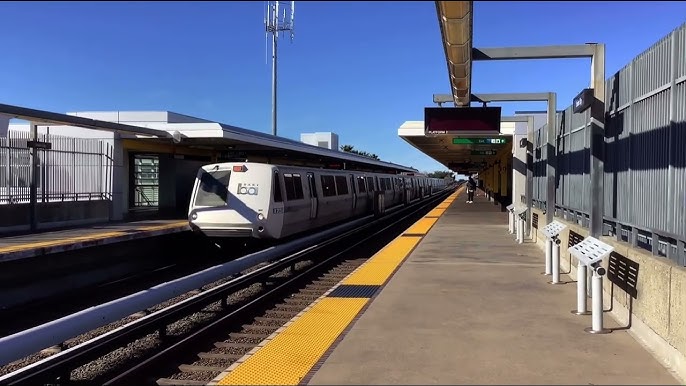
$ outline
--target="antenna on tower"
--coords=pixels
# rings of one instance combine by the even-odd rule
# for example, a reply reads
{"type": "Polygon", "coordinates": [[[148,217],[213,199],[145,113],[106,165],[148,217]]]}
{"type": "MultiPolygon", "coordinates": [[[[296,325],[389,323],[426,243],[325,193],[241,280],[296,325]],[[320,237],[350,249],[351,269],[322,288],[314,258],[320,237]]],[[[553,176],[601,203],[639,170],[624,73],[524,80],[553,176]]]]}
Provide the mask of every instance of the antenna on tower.
{"type": "Polygon", "coordinates": [[[266,41],[266,46],[268,45],[267,41],[270,33],[272,38],[272,135],[277,135],[277,42],[282,33],[286,32],[290,32],[290,39],[292,44],[294,37],[294,11],[295,1],[268,1],[266,9],[265,20],[266,33],[265,37],[266,41]],[[281,12],[278,11],[281,6],[281,12]]]}

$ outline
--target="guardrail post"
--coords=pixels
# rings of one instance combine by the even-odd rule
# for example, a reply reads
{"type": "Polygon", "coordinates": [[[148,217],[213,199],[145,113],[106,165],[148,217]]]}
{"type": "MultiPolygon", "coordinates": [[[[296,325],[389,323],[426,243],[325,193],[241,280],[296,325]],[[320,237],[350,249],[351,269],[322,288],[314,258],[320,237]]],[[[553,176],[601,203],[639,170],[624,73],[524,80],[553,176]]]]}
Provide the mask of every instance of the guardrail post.
{"type": "Polygon", "coordinates": [[[584,329],[587,332],[597,334],[603,334],[611,332],[611,330],[605,329],[603,325],[603,276],[605,273],[605,269],[599,265],[592,267],[593,272],[592,283],[592,327],[584,329]]]}
{"type": "Polygon", "coordinates": [[[544,274],[547,275],[551,275],[552,273],[552,242],[550,239],[546,239],[545,244],[545,270],[544,274]]]}
{"type": "Polygon", "coordinates": [[[551,239],[552,257],[551,267],[552,269],[552,277],[551,284],[561,284],[560,279],[560,243],[561,241],[556,235],[552,241],[551,239]]]}
{"type": "Polygon", "coordinates": [[[545,275],[552,275],[553,277],[550,283],[555,284],[561,284],[559,279],[560,273],[559,245],[561,241],[558,236],[567,226],[557,221],[552,221],[541,230],[546,237],[545,254],[545,275]]]}
{"type": "MultiPolygon", "coordinates": [[[[579,260],[578,264],[589,268],[593,271],[592,284],[592,327],[586,328],[584,331],[595,334],[604,334],[612,331],[603,327],[603,276],[607,272],[601,265],[603,259],[609,255],[615,248],[591,236],[569,248],[569,252],[579,260]]],[[[585,307],[585,300],[579,291],[583,291],[585,296],[586,285],[581,286],[581,275],[582,271],[579,267],[579,272],[577,294],[577,302],[581,303],[582,299],[585,307]]],[[[583,270],[583,277],[587,273],[583,270]]]]}
{"type": "Polygon", "coordinates": [[[589,315],[590,313],[587,309],[587,295],[586,291],[587,287],[587,268],[585,264],[578,260],[577,265],[577,309],[570,311],[574,314],[579,315],[589,315]]]}
{"type": "Polygon", "coordinates": [[[521,244],[524,242],[525,224],[527,209],[526,207],[521,207],[513,210],[514,220],[516,223],[516,235],[518,243],[521,244]]]}

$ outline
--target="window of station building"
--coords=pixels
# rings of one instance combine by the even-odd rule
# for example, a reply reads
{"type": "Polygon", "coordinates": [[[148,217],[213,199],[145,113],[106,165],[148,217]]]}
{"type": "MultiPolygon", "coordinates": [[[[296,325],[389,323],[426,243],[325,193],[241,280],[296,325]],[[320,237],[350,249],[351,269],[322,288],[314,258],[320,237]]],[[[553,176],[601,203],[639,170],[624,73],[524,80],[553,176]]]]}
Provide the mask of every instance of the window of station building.
{"type": "Polygon", "coordinates": [[[278,172],[273,174],[273,188],[274,202],[282,202],[283,200],[282,195],[282,191],[278,172]]]}
{"type": "Polygon", "coordinates": [[[343,176],[336,176],[335,178],[335,182],[338,194],[339,195],[347,195],[349,192],[347,182],[345,177],[343,176]]]}
{"type": "Polygon", "coordinates": [[[365,178],[363,177],[358,177],[357,179],[358,185],[358,189],[360,193],[365,193],[366,191],[365,182],[365,178]]]}
{"type": "Polygon", "coordinates": [[[323,195],[325,197],[335,196],[336,194],[336,185],[334,177],[330,175],[321,175],[320,180],[321,178],[321,182],[323,195]]]}
{"type": "Polygon", "coordinates": [[[287,200],[298,200],[304,197],[302,185],[302,180],[299,174],[284,174],[284,183],[286,190],[286,196],[287,200]]]}

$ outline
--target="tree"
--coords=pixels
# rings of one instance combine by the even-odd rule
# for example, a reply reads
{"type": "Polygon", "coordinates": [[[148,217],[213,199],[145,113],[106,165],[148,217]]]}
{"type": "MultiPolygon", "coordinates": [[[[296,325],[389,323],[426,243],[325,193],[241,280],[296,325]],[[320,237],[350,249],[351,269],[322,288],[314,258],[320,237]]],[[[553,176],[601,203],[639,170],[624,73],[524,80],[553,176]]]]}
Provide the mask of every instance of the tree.
{"type": "Polygon", "coordinates": [[[341,145],[340,147],[341,151],[359,155],[371,158],[376,160],[380,160],[380,159],[376,154],[365,152],[367,151],[361,151],[354,149],[354,145],[341,145]]]}
{"type": "Polygon", "coordinates": [[[454,179],[455,175],[450,171],[435,171],[427,174],[428,177],[433,178],[444,178],[448,177],[452,179],[454,179]]]}

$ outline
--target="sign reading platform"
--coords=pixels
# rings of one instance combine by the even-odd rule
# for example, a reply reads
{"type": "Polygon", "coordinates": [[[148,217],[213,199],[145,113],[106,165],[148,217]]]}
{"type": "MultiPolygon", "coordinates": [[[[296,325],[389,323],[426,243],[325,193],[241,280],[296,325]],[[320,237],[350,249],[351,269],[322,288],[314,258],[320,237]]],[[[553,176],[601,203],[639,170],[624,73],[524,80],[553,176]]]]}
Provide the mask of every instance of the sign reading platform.
{"type": "Polygon", "coordinates": [[[474,150],[472,151],[471,152],[471,156],[472,155],[493,156],[497,154],[497,151],[493,150],[474,150]]]}
{"type": "Polygon", "coordinates": [[[501,107],[426,107],[424,120],[425,124],[425,134],[469,134],[498,135],[500,132],[501,114],[501,107]]]}

